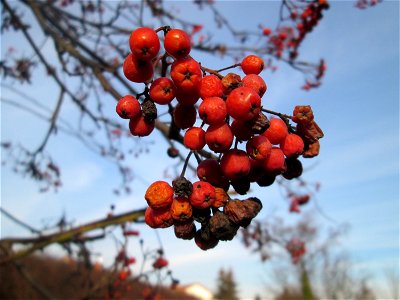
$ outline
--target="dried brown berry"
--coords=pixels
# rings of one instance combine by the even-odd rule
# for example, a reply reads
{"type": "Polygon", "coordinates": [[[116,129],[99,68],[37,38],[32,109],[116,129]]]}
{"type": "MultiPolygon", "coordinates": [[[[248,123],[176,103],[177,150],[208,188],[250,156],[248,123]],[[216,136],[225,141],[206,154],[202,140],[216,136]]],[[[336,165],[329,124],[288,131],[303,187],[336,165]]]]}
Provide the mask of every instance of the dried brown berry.
{"type": "Polygon", "coordinates": [[[142,115],[144,118],[146,122],[150,123],[154,121],[157,117],[157,110],[156,106],[153,101],[149,100],[151,99],[147,99],[142,103],[141,107],[142,109],[142,115]]]}
{"type": "Polygon", "coordinates": [[[310,144],[316,141],[324,136],[323,132],[320,127],[319,127],[315,121],[313,121],[307,125],[305,125],[297,124],[296,129],[296,134],[297,134],[302,137],[302,138],[306,144],[310,144]]]}
{"type": "Polygon", "coordinates": [[[177,148],[173,147],[169,147],[167,151],[168,156],[172,158],[175,158],[179,156],[179,150],[177,148]]]}
{"type": "Polygon", "coordinates": [[[179,197],[188,198],[192,192],[193,187],[191,182],[184,177],[179,177],[172,182],[175,195],[179,197]]]}
{"type": "Polygon", "coordinates": [[[232,222],[238,225],[243,227],[247,227],[250,223],[253,218],[258,214],[262,207],[261,202],[256,198],[250,198],[246,201],[236,200],[230,200],[224,208],[224,212],[229,218],[232,222]]]}
{"type": "Polygon", "coordinates": [[[186,240],[190,240],[193,239],[196,233],[196,228],[195,224],[192,219],[185,222],[174,222],[174,232],[176,237],[182,239],[186,240]]]}
{"type": "Polygon", "coordinates": [[[261,134],[264,132],[269,128],[270,124],[269,120],[261,111],[258,116],[255,118],[247,122],[251,128],[252,132],[255,134],[261,134]]]}
{"type": "Polygon", "coordinates": [[[320,144],[318,140],[310,144],[306,144],[305,147],[306,147],[304,152],[303,153],[303,157],[307,158],[311,158],[316,156],[319,154],[320,148],[320,144]]]}
{"type": "Polygon", "coordinates": [[[213,236],[214,236],[219,240],[223,241],[232,240],[235,236],[236,235],[239,228],[239,226],[230,221],[229,217],[223,213],[219,211],[216,211],[210,219],[209,223],[210,225],[210,230],[213,236]]]}
{"type": "Polygon", "coordinates": [[[230,92],[238,87],[242,86],[241,79],[242,78],[238,75],[234,73],[228,73],[227,75],[222,78],[222,83],[225,95],[228,95],[230,92]]]}
{"type": "Polygon", "coordinates": [[[200,209],[193,207],[192,215],[195,221],[196,221],[202,224],[207,222],[210,219],[211,215],[211,209],[209,208],[204,209],[200,209]]]}
{"type": "Polygon", "coordinates": [[[195,242],[197,246],[201,249],[205,251],[212,248],[216,247],[219,242],[219,241],[216,237],[211,234],[210,228],[207,223],[207,225],[206,226],[202,226],[201,229],[196,232],[195,237],[195,242]]]}
{"type": "Polygon", "coordinates": [[[294,108],[292,120],[296,123],[307,126],[307,125],[311,123],[314,119],[313,110],[312,112],[311,106],[307,105],[308,106],[297,106],[294,108]]]}

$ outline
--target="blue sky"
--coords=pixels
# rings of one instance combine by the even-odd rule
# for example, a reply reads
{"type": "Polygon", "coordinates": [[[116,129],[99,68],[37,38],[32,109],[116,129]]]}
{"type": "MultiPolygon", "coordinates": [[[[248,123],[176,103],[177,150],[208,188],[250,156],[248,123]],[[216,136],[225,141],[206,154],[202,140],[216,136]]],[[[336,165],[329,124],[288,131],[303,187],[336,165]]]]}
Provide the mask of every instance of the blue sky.
{"type": "MultiPolygon", "coordinates": [[[[263,99],[263,106],[289,114],[295,105],[308,104],[312,106],[317,120],[326,135],[321,141],[321,153],[318,158],[304,162],[311,169],[304,174],[304,180],[322,183],[321,189],[314,199],[323,212],[338,223],[348,223],[352,229],[342,240],[342,247],[349,252],[358,270],[372,276],[382,289],[384,283],[384,270],[399,266],[399,2],[385,1],[373,8],[361,11],[353,7],[353,1],[332,1],[330,9],[324,13],[324,19],[302,45],[300,58],[314,60],[323,57],[329,66],[321,88],[306,93],[298,88],[303,84],[302,75],[281,64],[274,74],[264,70],[263,76],[269,88],[263,99]]],[[[165,148],[165,141],[155,134],[152,138],[156,143],[149,153],[130,160],[135,173],[144,180],[133,181],[131,196],[114,197],[111,190],[118,185],[118,174],[111,163],[105,162],[71,138],[60,133],[50,141],[48,147],[62,167],[63,188],[57,193],[40,194],[36,185],[28,179],[17,176],[6,167],[1,169],[1,205],[23,220],[37,227],[54,223],[63,212],[78,224],[104,216],[110,205],[115,203],[117,212],[144,207],[143,194],[148,184],[163,177],[163,170],[174,163],[159,151],[165,148]]],[[[242,297],[249,298],[256,294],[269,295],[264,286],[269,263],[260,264],[258,256],[250,254],[237,240],[221,244],[214,250],[203,252],[190,242],[175,239],[171,228],[159,232],[174,274],[184,283],[199,282],[213,290],[220,267],[232,268],[242,297]]],[[[40,142],[47,125],[34,119],[25,113],[13,110],[1,103],[1,140],[22,140],[33,148],[40,142]]],[[[274,26],[278,7],[277,2],[241,2],[228,1],[218,4],[234,25],[255,28],[259,24],[274,26]]],[[[264,209],[259,219],[273,211],[290,222],[296,222],[301,217],[287,214],[287,206],[277,187],[254,191],[264,201],[264,209]]],[[[33,82],[40,86],[23,86],[25,92],[36,96],[50,107],[54,106],[58,91],[50,89],[43,93],[43,78],[38,76],[33,82]]],[[[1,215],[1,236],[28,234],[1,215]]],[[[212,22],[202,15],[190,10],[186,2],[172,3],[192,19],[201,22],[212,22]]],[[[203,65],[221,67],[231,64],[227,59],[193,56],[208,61],[203,65]]],[[[157,245],[157,238],[153,231],[139,226],[148,246],[157,245]]],[[[73,119],[77,111],[67,102],[61,111],[73,119]]],[[[103,241],[97,247],[104,246],[105,261],[109,261],[114,250],[103,241]]],[[[335,225],[316,212],[317,219],[326,227],[335,225]]],[[[13,40],[2,38],[2,53],[13,40]]],[[[9,90],[2,89],[2,98],[15,97],[9,90]]],[[[316,206],[311,202],[305,210],[314,211],[316,206]]],[[[216,32],[216,37],[223,36],[224,32],[216,32]]],[[[383,290],[379,297],[386,297],[383,290]]],[[[132,242],[132,251],[139,251],[135,248],[132,242]]]]}

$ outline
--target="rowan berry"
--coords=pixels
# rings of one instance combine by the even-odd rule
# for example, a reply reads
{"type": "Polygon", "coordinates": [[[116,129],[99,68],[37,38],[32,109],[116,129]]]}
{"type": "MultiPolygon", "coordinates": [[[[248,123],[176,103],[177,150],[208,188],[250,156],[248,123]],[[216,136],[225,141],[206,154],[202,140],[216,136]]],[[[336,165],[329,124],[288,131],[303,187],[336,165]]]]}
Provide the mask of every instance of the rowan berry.
{"type": "Polygon", "coordinates": [[[243,59],[241,63],[241,67],[243,71],[246,75],[250,74],[254,74],[258,75],[264,68],[264,62],[262,58],[258,56],[254,55],[248,55],[243,59]]]}
{"type": "Polygon", "coordinates": [[[259,75],[254,74],[250,74],[243,77],[242,82],[243,86],[248,87],[253,89],[258,93],[260,97],[264,97],[263,96],[267,90],[267,86],[265,82],[259,75]]]}
{"type": "Polygon", "coordinates": [[[141,109],[139,101],[134,97],[130,95],[126,95],[119,99],[119,100],[116,107],[116,111],[119,116],[124,119],[131,119],[141,114],[141,109]]]}
{"type": "Polygon", "coordinates": [[[126,78],[131,81],[138,83],[150,81],[153,76],[154,72],[153,64],[149,61],[139,59],[131,53],[125,58],[123,65],[123,72],[126,78]]]}
{"type": "Polygon", "coordinates": [[[166,259],[162,257],[158,257],[153,264],[153,268],[157,269],[161,269],[167,266],[168,266],[168,260],[166,260],[166,259]]]}
{"type": "Polygon", "coordinates": [[[212,125],[216,125],[224,123],[227,115],[227,110],[225,102],[222,98],[218,97],[208,97],[203,100],[200,105],[198,109],[199,115],[202,120],[207,124],[212,125]]]}
{"type": "Polygon", "coordinates": [[[304,143],[302,139],[299,135],[290,133],[286,137],[280,145],[280,147],[282,150],[285,156],[289,158],[294,157],[296,157],[302,154],[304,150],[304,143]]]}
{"type": "Polygon", "coordinates": [[[192,206],[188,199],[180,197],[176,198],[175,197],[171,205],[171,214],[173,219],[179,221],[185,221],[189,220],[192,216],[192,206]]]}
{"type": "Polygon", "coordinates": [[[276,147],[273,147],[270,153],[265,160],[262,161],[263,166],[265,170],[269,173],[274,174],[279,174],[285,171],[285,158],[283,153],[281,149],[276,147]]]}
{"type": "Polygon", "coordinates": [[[233,142],[233,135],[229,125],[225,123],[221,124],[211,125],[207,128],[205,137],[206,143],[211,150],[218,153],[221,153],[229,150],[233,142]]]}
{"type": "Polygon", "coordinates": [[[199,99],[200,98],[198,89],[196,87],[194,90],[188,91],[183,91],[182,89],[178,88],[177,87],[176,94],[176,98],[179,103],[186,106],[195,105],[199,99]]]}
{"type": "Polygon", "coordinates": [[[307,125],[311,123],[314,119],[313,110],[312,112],[311,106],[296,106],[294,109],[292,118],[293,122],[303,125],[307,125]]]}
{"type": "Polygon", "coordinates": [[[285,139],[288,134],[288,129],[286,124],[282,119],[278,118],[271,118],[270,121],[270,125],[268,129],[261,135],[263,135],[268,138],[271,143],[275,145],[279,144],[285,139]]]}
{"type": "Polygon", "coordinates": [[[302,164],[300,160],[296,158],[286,158],[285,161],[286,166],[286,170],[282,173],[282,176],[286,179],[290,180],[298,177],[302,175],[303,169],[302,164]]]}
{"type": "Polygon", "coordinates": [[[176,87],[184,92],[190,92],[194,90],[198,90],[199,88],[202,77],[202,72],[199,63],[191,57],[187,57],[175,61],[171,66],[171,70],[170,75],[176,87]]]}
{"type": "Polygon", "coordinates": [[[215,191],[215,187],[209,183],[204,181],[198,181],[193,183],[193,189],[192,193],[189,198],[189,200],[192,206],[201,209],[209,208],[214,203],[216,196],[215,191]]]}
{"type": "Polygon", "coordinates": [[[269,154],[272,148],[272,145],[269,140],[265,136],[259,135],[251,138],[246,144],[246,151],[249,156],[250,157],[255,160],[262,160],[266,158],[269,154]]]}
{"type": "Polygon", "coordinates": [[[251,165],[250,166],[250,161],[248,156],[246,152],[242,150],[236,149],[231,149],[223,154],[221,161],[221,169],[225,177],[230,180],[237,180],[249,174],[251,165]]]}
{"type": "Polygon", "coordinates": [[[253,131],[251,127],[247,122],[235,119],[231,124],[231,128],[232,132],[236,138],[240,141],[246,141],[250,139],[253,135],[253,131]]]}
{"type": "Polygon", "coordinates": [[[173,219],[170,211],[170,207],[163,208],[159,209],[154,209],[149,206],[149,207],[146,208],[145,215],[145,223],[152,228],[167,228],[173,225],[173,219]]]}
{"type": "Polygon", "coordinates": [[[136,57],[140,59],[149,61],[156,57],[160,49],[160,42],[156,32],[152,29],[147,27],[142,27],[137,29],[132,32],[129,39],[129,43],[131,51],[136,57]]]}
{"type": "Polygon", "coordinates": [[[246,121],[250,120],[256,117],[260,113],[261,105],[261,99],[256,91],[248,87],[238,87],[231,92],[228,96],[226,101],[226,105],[228,114],[234,118],[239,120],[246,121]]]}
{"type": "Polygon", "coordinates": [[[155,127],[155,121],[149,122],[146,121],[142,115],[139,115],[129,120],[129,128],[132,135],[141,137],[150,135],[154,129],[155,127]]]}
{"type": "Polygon", "coordinates": [[[213,186],[214,185],[221,180],[222,176],[223,176],[220,164],[219,163],[216,159],[212,159],[210,158],[211,159],[206,159],[200,162],[198,165],[196,170],[198,178],[202,181],[210,182],[213,186]]]}
{"type": "Polygon", "coordinates": [[[186,240],[190,240],[194,238],[196,231],[196,227],[193,221],[193,219],[189,219],[189,220],[183,222],[177,221],[174,222],[174,232],[176,237],[182,239],[186,240]]]}
{"type": "Polygon", "coordinates": [[[219,241],[219,240],[210,233],[208,234],[203,234],[203,232],[201,229],[196,232],[195,237],[194,239],[196,244],[200,249],[205,251],[216,247],[218,245],[219,241]]]}
{"type": "Polygon", "coordinates": [[[189,106],[183,105],[179,103],[175,108],[173,112],[173,119],[175,124],[178,128],[185,129],[192,127],[196,121],[196,117],[197,113],[196,108],[192,105],[189,106]]]}
{"type": "Polygon", "coordinates": [[[186,57],[190,52],[191,50],[191,41],[189,35],[184,31],[180,29],[171,29],[166,33],[164,41],[164,47],[167,53],[174,57],[174,58],[178,59],[186,57]]]}
{"type": "Polygon", "coordinates": [[[175,97],[176,92],[176,88],[172,80],[166,77],[160,77],[152,82],[149,91],[150,98],[156,103],[161,105],[170,103],[175,97]]]}
{"type": "Polygon", "coordinates": [[[203,99],[210,97],[222,97],[223,95],[223,87],[221,79],[216,76],[216,75],[211,74],[203,77],[200,83],[200,87],[199,89],[200,93],[200,97],[203,99]]]}
{"type": "Polygon", "coordinates": [[[205,132],[202,128],[198,127],[191,127],[185,132],[184,139],[184,145],[188,148],[192,150],[198,150],[196,151],[203,149],[206,143],[205,138],[205,132]]]}
{"type": "Polygon", "coordinates": [[[154,209],[158,209],[168,207],[170,207],[173,201],[173,197],[174,193],[173,188],[167,182],[163,181],[156,181],[150,185],[147,189],[145,194],[145,198],[149,206],[154,209]]]}
{"type": "Polygon", "coordinates": [[[225,206],[229,200],[229,196],[227,192],[224,189],[217,187],[216,186],[215,191],[216,197],[214,202],[212,205],[212,207],[217,208],[225,206]]]}

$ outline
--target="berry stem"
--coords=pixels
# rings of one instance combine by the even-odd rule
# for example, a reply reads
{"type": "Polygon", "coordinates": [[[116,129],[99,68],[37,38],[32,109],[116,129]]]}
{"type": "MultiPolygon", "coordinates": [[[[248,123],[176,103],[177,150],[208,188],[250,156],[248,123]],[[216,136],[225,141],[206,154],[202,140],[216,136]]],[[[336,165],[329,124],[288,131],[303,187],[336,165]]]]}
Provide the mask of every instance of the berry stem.
{"type": "Polygon", "coordinates": [[[233,65],[217,70],[215,71],[218,72],[219,72],[234,68],[241,66],[241,65],[242,64],[238,63],[233,65]]]}
{"type": "Polygon", "coordinates": [[[283,119],[285,118],[286,119],[292,119],[292,116],[284,114],[277,112],[264,108],[260,109],[264,112],[278,116],[283,119]]]}
{"type": "Polygon", "coordinates": [[[187,169],[188,163],[190,158],[193,153],[193,151],[190,151],[187,156],[185,160],[184,164],[180,177],[184,177],[186,169],[187,169]]]}

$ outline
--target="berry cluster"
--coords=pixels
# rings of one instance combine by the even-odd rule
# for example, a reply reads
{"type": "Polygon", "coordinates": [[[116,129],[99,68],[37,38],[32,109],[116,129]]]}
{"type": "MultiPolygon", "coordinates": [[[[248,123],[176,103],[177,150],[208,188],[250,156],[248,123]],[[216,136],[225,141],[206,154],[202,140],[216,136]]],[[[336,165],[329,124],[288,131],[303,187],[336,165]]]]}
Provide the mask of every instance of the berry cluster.
{"type": "MultiPolygon", "coordinates": [[[[298,156],[313,157],[319,153],[319,139],[324,135],[314,120],[314,116],[310,106],[296,106],[292,116],[271,111],[262,107],[262,98],[267,89],[267,85],[259,75],[264,68],[264,60],[256,55],[248,55],[239,64],[219,70],[207,69],[190,56],[191,46],[190,38],[183,30],[164,27],[157,30],[146,28],[139,28],[133,31],[129,41],[131,52],[126,58],[123,67],[126,78],[134,82],[143,82],[146,86],[145,91],[139,95],[145,98],[140,104],[139,98],[128,95],[120,99],[116,109],[119,116],[129,120],[130,132],[135,136],[147,136],[153,131],[157,117],[157,105],[168,105],[171,115],[172,127],[185,131],[183,137],[183,144],[190,150],[181,175],[171,183],[164,181],[156,181],[149,186],[145,194],[148,207],[145,214],[145,221],[151,228],[163,228],[174,226],[176,237],[184,239],[193,239],[203,251],[214,247],[221,241],[232,240],[240,227],[247,227],[262,208],[261,201],[254,197],[244,200],[230,199],[228,191],[231,186],[237,194],[246,195],[252,182],[262,187],[271,185],[279,174],[289,180],[301,176],[302,166],[298,156]],[[198,163],[197,169],[198,181],[191,182],[183,176],[190,157],[194,153],[198,163]],[[220,72],[239,66],[245,75],[243,78],[234,72],[222,76],[220,72]],[[160,43],[157,32],[164,31],[164,45],[165,53],[159,57],[160,43]],[[161,62],[161,76],[153,80],[155,65],[161,62]],[[198,116],[202,121],[200,126],[195,126],[198,116]],[[201,223],[201,228],[197,230],[195,222],[201,223]],[[203,159],[205,151],[210,157],[203,159]],[[290,121],[296,122],[296,126],[291,126],[290,121]],[[275,116],[268,119],[267,114],[271,114],[275,116]],[[173,106],[174,98],[178,103],[173,106]]],[[[176,155],[170,148],[169,155],[176,155]]]]}

